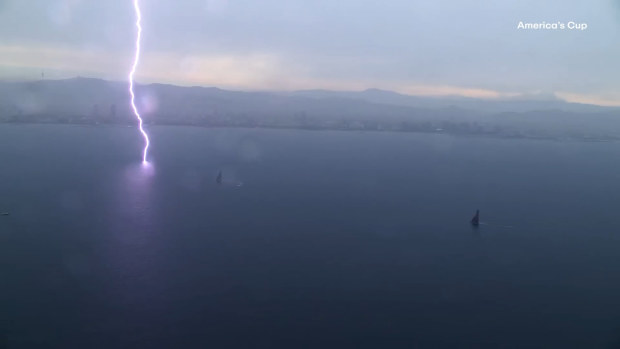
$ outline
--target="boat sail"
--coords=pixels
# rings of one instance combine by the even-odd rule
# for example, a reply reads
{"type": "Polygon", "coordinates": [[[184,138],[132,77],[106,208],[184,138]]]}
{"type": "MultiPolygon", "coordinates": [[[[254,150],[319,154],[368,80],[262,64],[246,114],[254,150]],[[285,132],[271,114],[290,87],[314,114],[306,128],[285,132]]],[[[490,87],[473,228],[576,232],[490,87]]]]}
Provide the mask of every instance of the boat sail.
{"type": "Polygon", "coordinates": [[[479,226],[479,210],[476,210],[476,212],[474,216],[471,220],[471,224],[474,226],[479,226]]]}

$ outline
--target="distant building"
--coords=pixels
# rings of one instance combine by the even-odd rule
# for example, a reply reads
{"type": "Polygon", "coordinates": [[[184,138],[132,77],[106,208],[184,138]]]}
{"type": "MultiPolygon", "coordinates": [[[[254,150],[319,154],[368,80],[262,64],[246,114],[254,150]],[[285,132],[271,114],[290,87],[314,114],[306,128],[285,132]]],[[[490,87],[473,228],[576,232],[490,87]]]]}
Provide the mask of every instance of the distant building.
{"type": "Polygon", "coordinates": [[[114,119],[116,116],[116,104],[111,104],[110,108],[110,112],[109,114],[110,118],[114,119]]]}

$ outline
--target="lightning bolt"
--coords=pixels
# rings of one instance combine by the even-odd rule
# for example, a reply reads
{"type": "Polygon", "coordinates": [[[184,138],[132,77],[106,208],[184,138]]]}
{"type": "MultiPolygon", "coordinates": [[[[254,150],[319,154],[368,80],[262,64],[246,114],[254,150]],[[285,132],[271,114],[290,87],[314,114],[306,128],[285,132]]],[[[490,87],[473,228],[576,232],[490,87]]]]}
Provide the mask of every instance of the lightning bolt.
{"type": "Polygon", "coordinates": [[[139,62],[140,52],[140,45],[142,29],[141,24],[141,13],[138,0],[133,0],[133,3],[136,15],[136,24],[137,32],[135,50],[135,55],[133,64],[130,72],[128,77],[129,81],[129,91],[131,98],[131,104],[134,114],[138,121],[139,125],[139,129],[144,139],[145,143],[143,151],[143,163],[147,163],[147,154],[150,143],[148,135],[145,131],[143,127],[143,121],[135,104],[134,81],[134,76],[137,66],[139,62]]]}

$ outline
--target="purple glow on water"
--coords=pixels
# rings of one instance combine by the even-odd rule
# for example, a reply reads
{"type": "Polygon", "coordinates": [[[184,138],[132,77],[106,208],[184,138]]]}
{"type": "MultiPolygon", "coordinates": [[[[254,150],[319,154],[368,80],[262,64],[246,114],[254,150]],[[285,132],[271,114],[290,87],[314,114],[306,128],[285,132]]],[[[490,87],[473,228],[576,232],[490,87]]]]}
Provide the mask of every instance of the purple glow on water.
{"type": "Polygon", "coordinates": [[[131,96],[131,104],[134,114],[138,120],[139,125],[139,129],[144,139],[145,143],[143,151],[143,163],[147,163],[147,154],[150,143],[149,138],[143,127],[143,121],[141,116],[135,103],[135,94],[133,89],[134,85],[134,76],[137,66],[139,62],[140,52],[140,45],[142,28],[141,25],[141,14],[139,6],[138,0],[134,0],[133,2],[136,15],[136,23],[137,31],[135,55],[134,61],[128,78],[129,80],[129,92],[131,96]]]}

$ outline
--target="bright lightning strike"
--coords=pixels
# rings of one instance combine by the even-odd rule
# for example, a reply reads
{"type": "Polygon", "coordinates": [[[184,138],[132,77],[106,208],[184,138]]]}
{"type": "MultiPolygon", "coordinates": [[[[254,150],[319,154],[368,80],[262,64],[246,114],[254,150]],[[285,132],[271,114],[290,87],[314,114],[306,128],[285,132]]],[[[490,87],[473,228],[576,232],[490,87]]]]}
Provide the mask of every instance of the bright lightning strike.
{"type": "Polygon", "coordinates": [[[133,89],[134,85],[134,76],[137,66],[139,62],[140,52],[140,45],[142,28],[141,25],[141,14],[139,5],[138,0],[133,0],[134,7],[136,15],[136,23],[137,33],[135,49],[135,56],[133,64],[131,70],[129,74],[129,92],[131,96],[131,104],[134,114],[138,120],[139,125],[139,129],[144,139],[145,143],[143,154],[143,163],[147,163],[147,154],[150,143],[149,138],[147,134],[143,128],[143,121],[135,104],[135,94],[133,89]]]}

